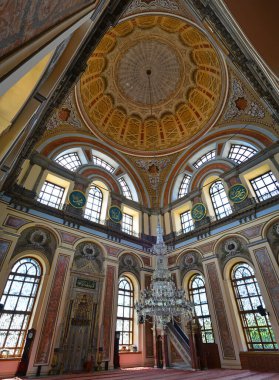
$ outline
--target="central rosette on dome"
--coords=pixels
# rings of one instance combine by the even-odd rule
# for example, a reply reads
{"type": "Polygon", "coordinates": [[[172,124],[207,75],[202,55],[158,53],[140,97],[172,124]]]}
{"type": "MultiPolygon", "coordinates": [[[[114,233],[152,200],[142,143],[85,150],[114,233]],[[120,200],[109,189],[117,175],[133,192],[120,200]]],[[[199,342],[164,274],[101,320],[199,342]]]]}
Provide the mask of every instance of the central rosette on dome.
{"type": "Polygon", "coordinates": [[[117,63],[115,73],[119,89],[122,95],[140,107],[147,107],[150,111],[150,104],[153,106],[169,100],[179,89],[179,84],[182,77],[183,67],[182,63],[174,49],[170,46],[157,40],[144,40],[138,42],[133,46],[127,49],[117,63]],[[148,79],[147,71],[151,71],[148,79]],[[149,78],[150,78],[150,87],[149,84],[149,78]]]}
{"type": "Polygon", "coordinates": [[[181,150],[213,126],[224,102],[221,95],[225,90],[225,86],[221,86],[223,73],[220,59],[208,38],[195,26],[180,19],[159,15],[136,17],[123,22],[108,31],[92,54],[87,63],[87,68],[80,81],[77,91],[77,100],[81,114],[85,122],[95,135],[117,149],[130,154],[141,156],[152,156],[155,150],[158,156],[181,150]]]}

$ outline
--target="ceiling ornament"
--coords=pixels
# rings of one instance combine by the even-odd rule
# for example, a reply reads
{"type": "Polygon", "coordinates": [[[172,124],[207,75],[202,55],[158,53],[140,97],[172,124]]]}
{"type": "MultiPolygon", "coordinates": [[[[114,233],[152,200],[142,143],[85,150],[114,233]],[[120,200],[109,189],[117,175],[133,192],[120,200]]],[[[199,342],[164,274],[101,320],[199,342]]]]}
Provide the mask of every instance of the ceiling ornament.
{"type": "Polygon", "coordinates": [[[170,10],[176,10],[180,9],[176,1],[170,0],[133,0],[128,8],[127,12],[138,10],[150,10],[160,8],[162,8],[170,10]]]}
{"type": "Polygon", "coordinates": [[[255,102],[250,100],[247,94],[244,90],[241,83],[234,77],[232,80],[232,94],[228,105],[228,109],[224,116],[225,120],[234,118],[238,116],[246,115],[261,119],[264,118],[265,114],[262,108],[255,102]]]}
{"type": "Polygon", "coordinates": [[[73,99],[71,93],[65,100],[61,107],[54,111],[53,114],[49,120],[47,124],[47,130],[53,130],[60,126],[62,125],[60,124],[66,124],[71,126],[75,128],[81,128],[82,126],[81,122],[76,112],[76,111],[73,99]]]}
{"type": "Polygon", "coordinates": [[[81,79],[76,92],[78,107],[85,122],[95,135],[122,152],[138,156],[154,156],[154,146],[157,154],[164,155],[180,151],[213,126],[224,103],[223,95],[226,85],[225,72],[218,55],[206,36],[196,27],[172,16],[137,16],[119,24],[105,35],[87,62],[87,68],[81,79]],[[150,104],[148,96],[148,79],[145,74],[148,69],[152,71],[151,85],[152,89],[152,117],[150,113],[150,104]]]}
{"type": "Polygon", "coordinates": [[[150,185],[153,190],[158,190],[158,189],[160,182],[160,175],[162,170],[167,167],[170,162],[170,159],[166,159],[164,158],[162,159],[155,158],[148,160],[140,159],[136,161],[137,166],[147,173],[149,180],[150,185]]]}

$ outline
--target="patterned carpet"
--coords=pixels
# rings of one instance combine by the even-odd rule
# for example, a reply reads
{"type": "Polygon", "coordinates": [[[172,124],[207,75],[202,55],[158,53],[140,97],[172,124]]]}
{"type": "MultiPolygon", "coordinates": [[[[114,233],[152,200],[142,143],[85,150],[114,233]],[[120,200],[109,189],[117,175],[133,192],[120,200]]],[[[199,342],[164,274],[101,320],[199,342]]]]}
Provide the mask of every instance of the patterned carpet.
{"type": "MultiPolygon", "coordinates": [[[[279,373],[267,373],[244,370],[222,370],[192,371],[172,369],[162,370],[163,369],[145,368],[128,368],[130,369],[125,369],[109,371],[96,372],[89,374],[77,374],[41,377],[36,378],[42,380],[120,380],[193,380],[260,380],[279,380],[279,373]]],[[[11,380],[22,380],[19,378],[12,378],[11,380]]]]}

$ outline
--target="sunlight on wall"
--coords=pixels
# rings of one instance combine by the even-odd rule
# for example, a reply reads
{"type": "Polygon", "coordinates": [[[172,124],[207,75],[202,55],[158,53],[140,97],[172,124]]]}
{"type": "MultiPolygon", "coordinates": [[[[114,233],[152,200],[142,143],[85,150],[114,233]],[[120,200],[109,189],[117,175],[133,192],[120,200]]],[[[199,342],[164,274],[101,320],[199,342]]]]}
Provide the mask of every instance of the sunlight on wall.
{"type": "Polygon", "coordinates": [[[45,70],[54,52],[50,52],[36,65],[26,74],[12,87],[2,96],[0,98],[0,135],[11,125],[14,118],[23,106],[38,82],[45,70]]]}

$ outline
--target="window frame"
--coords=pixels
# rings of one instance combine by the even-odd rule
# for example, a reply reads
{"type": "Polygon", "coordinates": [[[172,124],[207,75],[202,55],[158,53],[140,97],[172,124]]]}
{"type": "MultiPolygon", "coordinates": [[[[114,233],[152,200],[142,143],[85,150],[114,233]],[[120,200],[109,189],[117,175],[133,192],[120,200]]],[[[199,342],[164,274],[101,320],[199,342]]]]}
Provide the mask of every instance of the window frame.
{"type": "Polygon", "coordinates": [[[101,221],[101,216],[104,198],[104,196],[102,190],[97,186],[94,183],[90,185],[90,186],[87,197],[87,201],[84,210],[84,215],[83,213],[84,218],[96,223],[100,223],[101,221]],[[91,190],[93,190],[94,187],[95,191],[94,195],[90,194],[91,190]],[[102,195],[98,197],[95,197],[96,192],[97,193],[102,195]],[[97,210],[94,210],[94,206],[96,206],[97,210]],[[88,203],[92,204],[89,208],[88,203]],[[98,216],[93,216],[96,214],[98,216]]]}
{"type": "Polygon", "coordinates": [[[22,356],[26,337],[34,312],[35,307],[38,297],[43,276],[43,267],[38,259],[30,256],[26,256],[18,259],[12,266],[6,281],[4,289],[1,296],[0,302],[4,304],[4,308],[0,316],[0,320],[6,316],[11,315],[11,316],[8,328],[0,330],[1,332],[4,331],[3,335],[6,334],[4,340],[5,344],[10,331],[19,331],[19,333],[16,344],[14,347],[1,346],[0,350],[13,350],[13,354],[8,354],[8,357],[14,358],[22,356]],[[38,275],[23,274],[18,271],[21,266],[31,262],[36,264],[32,266],[39,270],[38,275]],[[5,305],[8,301],[10,297],[16,297],[14,309],[8,309],[5,313],[5,305]],[[23,315],[23,319],[19,328],[10,328],[16,326],[13,324],[16,315],[23,315]],[[17,310],[21,298],[28,299],[26,306],[26,310],[17,310]],[[31,283],[31,288],[32,288],[28,295],[23,293],[24,285],[31,283]],[[20,287],[19,294],[11,293],[12,289],[15,293],[14,286],[15,283],[20,283],[20,287]],[[32,304],[30,310],[28,310],[31,301],[32,299],[32,304]],[[19,346],[20,335],[21,337],[21,343],[19,346]],[[34,279],[34,281],[30,282],[30,278],[34,279]],[[13,269],[17,266],[16,270],[13,269]]]}
{"type": "Polygon", "coordinates": [[[92,163],[96,166],[98,166],[104,169],[110,173],[113,173],[115,171],[115,167],[114,167],[106,161],[103,159],[95,155],[92,155],[92,163]]]}
{"type": "Polygon", "coordinates": [[[214,332],[212,326],[212,322],[210,313],[209,308],[207,293],[206,294],[205,280],[202,274],[198,273],[194,273],[190,278],[188,282],[188,292],[190,300],[194,303],[195,314],[197,315],[199,321],[201,326],[201,330],[202,338],[203,343],[215,343],[214,332]],[[195,287],[194,289],[193,285],[194,281],[198,278],[203,282],[203,286],[195,287]],[[197,304],[194,302],[194,294],[195,290],[197,290],[196,294],[198,294],[200,302],[201,303],[197,304]],[[209,319],[210,324],[211,328],[206,328],[205,325],[205,319],[209,319]],[[208,314],[203,314],[204,310],[203,311],[202,305],[206,305],[206,306],[208,310],[208,314]],[[201,294],[205,294],[205,296],[206,302],[202,302],[201,299],[201,294]],[[196,311],[199,306],[201,312],[201,316],[198,315],[196,311]],[[211,334],[213,339],[209,339],[208,335],[211,334]]]}
{"type": "MultiPolygon", "coordinates": [[[[253,267],[247,262],[242,261],[236,263],[231,267],[229,276],[232,289],[234,297],[234,301],[236,305],[240,322],[246,345],[248,351],[274,351],[278,350],[278,345],[275,339],[275,336],[268,315],[258,317],[258,320],[255,314],[260,314],[256,308],[253,308],[253,302],[250,300],[253,298],[258,298],[258,302],[265,308],[265,305],[253,267]],[[264,329],[264,328],[269,330],[269,335],[271,338],[271,342],[265,342],[267,344],[273,345],[272,349],[268,348],[256,349],[252,346],[258,345],[256,344],[264,346],[264,342],[260,333],[260,329],[264,329]],[[240,278],[236,279],[233,272],[236,272],[237,267],[245,266],[249,268],[248,270],[253,274],[249,276],[243,276],[240,278]],[[252,314],[257,324],[249,327],[249,323],[246,318],[246,314],[250,316],[250,321],[252,314]],[[255,333],[256,329],[260,338],[260,341],[253,341],[250,333],[255,333]],[[255,294],[250,295],[248,289],[247,285],[254,285],[254,289],[256,290],[255,294]],[[237,288],[241,286],[245,286],[246,290],[247,296],[241,294],[240,290],[237,288]],[[245,310],[244,307],[249,303],[240,301],[248,298],[251,308],[245,310]],[[260,318],[265,319],[266,324],[259,325],[258,321],[260,318]],[[251,282],[246,282],[242,279],[251,280],[251,282]],[[237,282],[241,283],[238,287],[237,282]],[[250,337],[250,340],[247,338],[250,337]]],[[[242,294],[244,294],[243,289],[242,290],[242,294]]]]}
{"type": "Polygon", "coordinates": [[[78,168],[82,165],[82,162],[78,153],[76,152],[68,152],[57,156],[54,160],[56,163],[65,168],[73,172],[76,172],[78,168]],[[66,165],[61,164],[60,159],[63,160],[67,161],[70,157],[71,159],[73,155],[75,158],[74,160],[72,159],[68,162],[66,162],[66,165]],[[75,162],[79,162],[79,165],[74,164],[75,162]]]}
{"type": "Polygon", "coordinates": [[[253,156],[258,153],[258,150],[247,145],[243,144],[232,143],[230,146],[229,152],[228,153],[227,158],[238,164],[240,164],[243,162],[244,162],[253,156]],[[247,152],[249,151],[250,155],[246,155],[246,151],[247,152]],[[230,157],[234,155],[237,156],[235,157],[236,158],[230,157]],[[241,153],[241,149],[245,151],[241,153]],[[238,151],[233,151],[236,149],[238,149],[238,151]],[[240,156],[241,157],[237,158],[236,157],[240,156]],[[243,157],[244,157],[244,159],[240,159],[243,157]]]}
{"type": "Polygon", "coordinates": [[[186,210],[180,214],[180,218],[182,233],[186,233],[191,231],[195,228],[194,221],[191,216],[191,212],[190,210],[186,210]],[[187,215],[188,220],[183,220],[186,215],[187,215]],[[185,227],[186,223],[190,224],[187,227],[186,225],[185,227]]]}
{"type": "Polygon", "coordinates": [[[131,190],[123,176],[121,177],[119,177],[118,180],[119,183],[123,193],[123,196],[127,198],[128,199],[133,200],[132,194],[131,190]]]}
{"type": "Polygon", "coordinates": [[[65,195],[66,189],[65,187],[58,185],[57,184],[46,179],[45,180],[41,188],[40,192],[38,196],[37,201],[47,206],[52,207],[57,209],[61,209],[63,206],[63,199],[65,195]],[[49,184],[53,186],[52,192],[51,193],[47,193],[45,190],[49,184]],[[62,197],[54,196],[53,194],[53,190],[57,190],[55,189],[60,188],[59,193],[61,196],[62,197]],[[45,194],[50,196],[50,199],[46,202],[42,202],[44,193],[45,194]],[[56,202],[51,201],[51,197],[56,197],[57,200],[59,200],[59,204],[56,200],[56,202]],[[61,194],[61,190],[63,189],[62,194],[61,194]]]}
{"type": "Polygon", "coordinates": [[[259,203],[267,199],[269,199],[279,194],[279,184],[276,177],[272,171],[273,170],[269,170],[256,177],[250,179],[249,181],[259,203]],[[269,174],[272,180],[272,182],[263,187],[257,188],[259,187],[253,185],[256,184],[256,181],[261,181],[265,183],[265,181],[261,178],[269,174]],[[259,194],[261,189],[265,189],[264,188],[268,189],[268,193],[259,194]],[[269,191],[268,186],[272,185],[270,184],[274,185],[275,189],[276,190],[269,191]],[[276,191],[277,192],[273,195],[272,196],[272,191],[276,191]],[[267,197],[265,196],[268,195],[267,197]]]}
{"type": "Polygon", "coordinates": [[[215,159],[216,157],[216,149],[214,148],[209,151],[201,156],[194,162],[192,164],[195,169],[199,169],[202,165],[210,161],[215,159]]]}
{"type": "Polygon", "coordinates": [[[220,180],[216,180],[210,185],[209,190],[209,194],[213,208],[215,215],[216,219],[219,220],[230,215],[233,211],[227,195],[222,181],[220,180]],[[222,184],[222,190],[218,189],[217,189],[214,194],[212,189],[218,184],[222,184]],[[217,196],[222,203],[222,204],[218,205],[218,201],[217,196]],[[228,201],[225,203],[223,203],[223,199],[225,199],[228,201]],[[223,197],[219,194],[224,193],[225,197],[224,195],[223,197]],[[230,207],[225,207],[225,206],[229,206],[230,207]],[[222,210],[224,211],[219,211],[222,210]]]}
{"type": "Polygon", "coordinates": [[[134,286],[132,281],[129,277],[125,275],[120,275],[118,282],[117,304],[116,323],[116,331],[120,331],[119,347],[128,346],[132,346],[134,343],[134,317],[135,313],[134,311],[135,297],[135,293],[134,286]],[[130,290],[124,289],[120,289],[120,283],[125,280],[129,285],[130,290]],[[124,343],[123,340],[124,333],[128,333],[129,335],[129,343],[124,343]],[[124,317],[124,308],[129,309],[129,317],[124,317]],[[124,329],[124,322],[129,320],[129,329],[127,330],[124,329]],[[121,330],[117,328],[117,322],[122,320],[122,328],[121,330]],[[125,299],[127,296],[128,293],[128,298],[130,299],[129,306],[125,305],[125,299]],[[120,295],[124,297],[123,302],[121,305],[119,302],[120,295]],[[123,311],[122,316],[119,316],[119,308],[122,307],[123,311]],[[120,294],[120,291],[123,291],[123,294],[120,294]]]}
{"type": "Polygon", "coordinates": [[[130,235],[131,235],[135,234],[133,232],[134,220],[133,215],[128,214],[123,212],[123,214],[121,226],[122,232],[126,233],[130,235]],[[125,220],[128,219],[128,221],[125,220]]]}
{"type": "Polygon", "coordinates": [[[192,176],[188,174],[185,174],[180,184],[178,191],[178,198],[181,198],[187,195],[188,193],[190,183],[192,176]]]}

